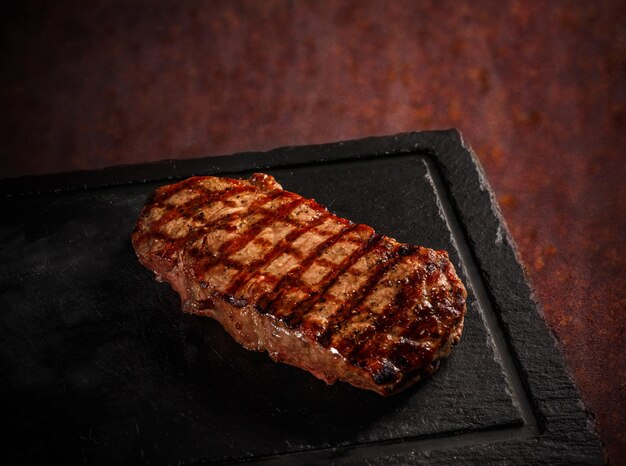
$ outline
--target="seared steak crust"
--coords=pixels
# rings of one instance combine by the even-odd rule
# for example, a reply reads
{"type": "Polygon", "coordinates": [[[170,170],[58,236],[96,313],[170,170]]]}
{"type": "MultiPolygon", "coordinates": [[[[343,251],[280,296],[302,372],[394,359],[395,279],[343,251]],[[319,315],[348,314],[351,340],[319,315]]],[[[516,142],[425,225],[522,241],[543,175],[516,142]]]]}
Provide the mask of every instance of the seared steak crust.
{"type": "Polygon", "coordinates": [[[267,351],[273,359],[306,369],[329,384],[341,380],[388,396],[436,370],[440,361],[459,340],[463,326],[466,292],[445,252],[400,243],[388,237],[376,234],[372,228],[335,216],[314,201],[286,191],[269,175],[255,174],[247,181],[213,177],[196,177],[157,189],[143,209],[131,238],[140,262],[156,273],[157,279],[168,281],[180,295],[186,312],[208,315],[218,320],[235,339],[247,348],[267,351]]]}

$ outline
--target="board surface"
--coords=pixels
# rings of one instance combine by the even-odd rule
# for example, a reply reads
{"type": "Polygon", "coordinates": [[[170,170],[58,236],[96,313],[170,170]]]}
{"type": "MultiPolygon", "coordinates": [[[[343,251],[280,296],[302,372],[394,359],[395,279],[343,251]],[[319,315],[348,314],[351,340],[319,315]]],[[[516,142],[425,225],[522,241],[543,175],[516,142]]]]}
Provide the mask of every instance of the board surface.
{"type": "Polygon", "coordinates": [[[10,459],[21,461],[60,459],[70,461],[188,463],[252,461],[289,464],[293,461],[349,463],[372,459],[401,463],[409,461],[440,462],[452,459],[560,463],[579,462],[602,463],[602,454],[551,335],[543,323],[479,166],[457,132],[416,133],[317,146],[278,149],[267,153],[160,163],[0,182],[3,213],[0,223],[0,401],[5,422],[12,426],[6,449],[10,459]],[[462,340],[435,375],[401,394],[386,398],[339,383],[329,387],[304,371],[272,361],[267,355],[244,350],[212,319],[182,314],[177,294],[138,263],[130,243],[130,234],[146,197],[159,186],[194,174],[245,177],[256,171],[270,173],[287,189],[315,199],[340,216],[373,226],[378,232],[406,242],[448,251],[468,290],[468,312],[462,340]]]}

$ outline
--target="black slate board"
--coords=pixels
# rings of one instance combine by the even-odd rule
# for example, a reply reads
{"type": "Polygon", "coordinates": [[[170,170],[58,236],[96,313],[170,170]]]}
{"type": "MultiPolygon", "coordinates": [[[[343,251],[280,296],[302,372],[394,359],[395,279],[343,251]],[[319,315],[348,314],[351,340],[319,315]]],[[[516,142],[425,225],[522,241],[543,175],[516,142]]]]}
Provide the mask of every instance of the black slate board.
{"type": "Polygon", "coordinates": [[[2,212],[0,223],[0,401],[4,426],[10,426],[3,453],[17,462],[61,460],[94,463],[198,463],[250,461],[281,464],[304,463],[418,462],[435,463],[488,461],[518,463],[603,463],[602,452],[553,340],[541,318],[487,184],[473,155],[456,131],[414,133],[317,146],[284,148],[265,153],[130,166],[97,171],[0,181],[2,212]],[[266,355],[243,350],[211,319],[182,314],[177,295],[137,262],[128,238],[148,193],[167,182],[193,175],[243,177],[260,170],[274,175],[285,188],[316,199],[334,212],[402,241],[448,250],[469,291],[469,309],[462,341],[436,375],[402,394],[387,399],[343,384],[327,386],[304,371],[272,362],[266,355]]]}

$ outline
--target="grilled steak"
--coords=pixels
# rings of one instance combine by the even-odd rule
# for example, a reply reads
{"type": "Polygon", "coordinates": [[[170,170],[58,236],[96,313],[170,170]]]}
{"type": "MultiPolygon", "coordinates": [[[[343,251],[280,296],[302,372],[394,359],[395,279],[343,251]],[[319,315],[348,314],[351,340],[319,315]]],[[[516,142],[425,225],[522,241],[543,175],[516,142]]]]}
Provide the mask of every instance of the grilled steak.
{"type": "Polygon", "coordinates": [[[463,326],[466,292],[445,252],[399,243],[393,239],[375,233],[371,227],[337,217],[315,202],[285,190],[269,175],[253,174],[248,181],[213,177],[196,177],[157,189],[143,209],[131,239],[140,261],[156,273],[157,280],[166,280],[181,296],[184,311],[213,317],[245,348],[269,352],[271,358],[305,369],[330,384],[340,380],[387,395],[404,388],[436,370],[441,360],[459,340],[463,326]]]}

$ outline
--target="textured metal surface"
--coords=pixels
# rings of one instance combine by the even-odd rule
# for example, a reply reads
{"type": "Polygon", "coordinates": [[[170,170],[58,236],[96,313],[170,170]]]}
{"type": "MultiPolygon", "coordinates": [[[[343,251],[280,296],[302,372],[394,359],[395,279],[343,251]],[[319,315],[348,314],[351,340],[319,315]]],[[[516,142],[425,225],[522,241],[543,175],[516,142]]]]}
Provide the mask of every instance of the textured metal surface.
{"type": "Polygon", "coordinates": [[[626,87],[626,4],[623,0],[490,1],[400,1],[336,0],[325,1],[243,0],[202,2],[121,2],[105,0],[87,2],[11,2],[0,19],[0,129],[0,177],[91,168],[172,158],[199,157],[297,144],[309,144],[426,129],[457,127],[472,141],[497,195],[543,307],[546,320],[557,335],[586,402],[597,415],[599,431],[616,461],[626,456],[626,411],[624,345],[625,271],[626,189],[623,158],[626,87]]]}
{"type": "Polygon", "coordinates": [[[600,451],[553,340],[540,317],[479,168],[455,132],[413,134],[324,146],[281,149],[268,153],[171,163],[2,183],[4,210],[0,231],[0,349],[2,377],[0,396],[4,420],[12,425],[6,452],[15,460],[142,461],[175,462],[256,460],[288,464],[292,460],[352,462],[367,458],[394,461],[499,460],[556,463],[602,461],[600,451]],[[401,241],[448,249],[469,290],[469,311],[462,341],[435,376],[402,394],[388,399],[341,384],[329,387],[303,371],[272,362],[267,356],[242,350],[213,320],[182,314],[176,294],[165,284],[159,284],[136,260],[128,237],[147,194],[165,181],[147,181],[198,174],[248,175],[252,170],[266,170],[288,188],[328,206],[337,214],[367,224],[401,241]],[[43,186],[57,191],[34,192],[43,186]]]}

